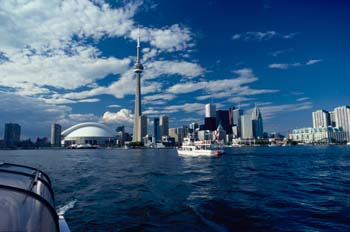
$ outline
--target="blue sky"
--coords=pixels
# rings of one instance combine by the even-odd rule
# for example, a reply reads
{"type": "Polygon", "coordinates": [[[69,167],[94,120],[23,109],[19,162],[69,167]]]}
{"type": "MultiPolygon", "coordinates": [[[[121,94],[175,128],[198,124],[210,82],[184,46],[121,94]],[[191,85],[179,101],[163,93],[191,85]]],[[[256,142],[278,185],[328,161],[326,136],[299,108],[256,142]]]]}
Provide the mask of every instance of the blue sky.
{"type": "Polygon", "coordinates": [[[350,73],[349,69],[350,5],[347,1],[282,1],[265,0],[247,1],[146,1],[105,1],[101,0],[51,1],[0,1],[0,95],[1,99],[0,131],[5,122],[17,122],[21,124],[24,137],[48,136],[50,123],[59,122],[66,128],[79,122],[92,121],[102,122],[114,127],[125,124],[131,132],[134,104],[134,76],[131,69],[135,59],[137,30],[139,26],[142,42],[144,70],[142,81],[142,110],[150,117],[166,114],[170,119],[170,128],[193,122],[203,123],[205,103],[216,103],[219,110],[240,104],[247,113],[256,103],[262,108],[265,130],[287,133],[289,129],[312,125],[311,111],[321,108],[331,110],[336,106],[350,104],[350,73]]]}

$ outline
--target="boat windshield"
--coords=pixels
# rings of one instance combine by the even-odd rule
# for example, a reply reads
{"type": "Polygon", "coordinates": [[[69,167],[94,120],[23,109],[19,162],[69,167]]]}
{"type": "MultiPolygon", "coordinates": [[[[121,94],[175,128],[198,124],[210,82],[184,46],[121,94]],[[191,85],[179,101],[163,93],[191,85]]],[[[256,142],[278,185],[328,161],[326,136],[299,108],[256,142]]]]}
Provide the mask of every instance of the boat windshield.
{"type": "Polygon", "coordinates": [[[59,231],[58,221],[58,217],[55,211],[55,202],[50,180],[48,176],[44,172],[30,167],[5,163],[0,163],[0,231],[59,231]]]}

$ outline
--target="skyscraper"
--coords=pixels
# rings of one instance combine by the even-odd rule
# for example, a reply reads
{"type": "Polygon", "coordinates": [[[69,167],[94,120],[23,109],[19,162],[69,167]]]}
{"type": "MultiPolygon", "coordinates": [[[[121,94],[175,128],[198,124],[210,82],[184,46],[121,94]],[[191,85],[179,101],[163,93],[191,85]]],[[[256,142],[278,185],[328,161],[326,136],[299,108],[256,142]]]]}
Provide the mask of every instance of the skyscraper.
{"type": "Polygon", "coordinates": [[[20,125],[15,123],[6,123],[5,126],[4,137],[4,141],[5,145],[9,146],[14,145],[18,145],[20,141],[21,129],[20,125]]]}
{"type": "Polygon", "coordinates": [[[263,122],[262,115],[260,110],[256,105],[252,112],[252,116],[251,118],[252,122],[253,138],[263,138],[263,122]]]}
{"type": "Polygon", "coordinates": [[[219,110],[217,111],[216,112],[216,125],[219,126],[221,125],[223,129],[224,129],[226,133],[231,134],[232,134],[232,126],[230,129],[229,122],[229,111],[227,110],[219,110]]]}
{"type": "Polygon", "coordinates": [[[348,106],[339,106],[341,107],[336,107],[334,110],[335,115],[336,127],[341,128],[343,128],[343,130],[346,134],[346,138],[349,142],[350,138],[350,134],[349,136],[350,130],[350,107],[348,106]]]}
{"type": "Polygon", "coordinates": [[[61,145],[61,129],[62,131],[61,125],[57,124],[52,124],[51,127],[51,146],[58,147],[62,146],[61,145]]]}
{"type": "Polygon", "coordinates": [[[205,130],[209,130],[212,131],[216,130],[217,127],[216,122],[216,108],[215,104],[206,104],[205,107],[205,127],[204,125],[205,130]]]}
{"type": "Polygon", "coordinates": [[[314,112],[312,112],[313,124],[313,128],[320,128],[327,127],[331,125],[330,119],[330,115],[329,112],[322,109],[314,112]]]}
{"type": "Polygon", "coordinates": [[[140,136],[143,142],[143,137],[145,137],[147,135],[148,131],[148,120],[147,116],[142,114],[140,117],[140,134],[141,132],[140,136]]]}
{"type": "Polygon", "coordinates": [[[159,121],[160,121],[158,117],[155,117],[153,120],[153,135],[156,141],[157,142],[161,140],[160,125],[159,121]]]}
{"type": "Polygon", "coordinates": [[[241,137],[244,139],[252,139],[253,137],[253,131],[252,124],[252,120],[250,115],[242,115],[241,118],[241,137]]]}
{"type": "MultiPolygon", "coordinates": [[[[144,68],[140,61],[140,34],[138,35],[137,44],[137,53],[136,62],[133,70],[136,75],[136,83],[135,102],[134,119],[133,138],[133,142],[142,142],[143,133],[145,125],[142,125],[145,121],[142,117],[141,106],[141,82],[140,84],[141,72],[142,74],[144,68]]],[[[145,136],[147,133],[147,118],[146,118],[146,131],[145,136]]]]}
{"type": "Polygon", "coordinates": [[[214,104],[206,104],[205,107],[205,117],[207,118],[211,117],[215,118],[216,116],[216,105],[214,104]]]}
{"type": "Polygon", "coordinates": [[[229,124],[232,129],[232,126],[235,124],[233,123],[234,113],[235,107],[230,107],[228,111],[229,113],[229,124]]]}
{"type": "Polygon", "coordinates": [[[161,138],[163,136],[168,136],[169,125],[168,121],[168,117],[165,115],[161,115],[160,118],[159,122],[160,128],[160,134],[161,138]]]}
{"type": "Polygon", "coordinates": [[[233,126],[235,126],[235,132],[236,132],[235,136],[237,137],[241,137],[241,117],[243,114],[243,109],[242,111],[239,107],[238,109],[234,109],[233,112],[233,126]]]}

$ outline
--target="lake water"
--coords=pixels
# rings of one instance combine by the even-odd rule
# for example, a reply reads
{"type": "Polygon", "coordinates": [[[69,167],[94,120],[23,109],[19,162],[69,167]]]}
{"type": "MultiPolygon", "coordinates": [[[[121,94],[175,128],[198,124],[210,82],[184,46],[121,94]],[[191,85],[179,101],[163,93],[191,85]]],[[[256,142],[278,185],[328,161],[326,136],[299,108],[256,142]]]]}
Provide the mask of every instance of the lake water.
{"type": "Polygon", "coordinates": [[[65,212],[66,219],[72,231],[343,231],[350,231],[350,146],[319,146],[303,147],[259,147],[227,149],[227,154],[213,158],[179,158],[175,150],[124,150],[120,149],[104,150],[28,150],[0,151],[0,161],[34,166],[46,172],[51,178],[56,198],[57,208],[65,212]]]}

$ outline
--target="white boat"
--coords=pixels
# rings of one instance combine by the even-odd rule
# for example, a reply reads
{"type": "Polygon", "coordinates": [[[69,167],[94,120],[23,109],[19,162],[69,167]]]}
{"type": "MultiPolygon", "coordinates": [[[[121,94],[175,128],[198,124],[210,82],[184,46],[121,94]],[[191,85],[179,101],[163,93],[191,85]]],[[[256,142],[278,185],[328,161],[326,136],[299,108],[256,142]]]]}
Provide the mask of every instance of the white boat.
{"type": "Polygon", "coordinates": [[[350,142],[347,142],[347,145],[350,146],[350,142]]]}
{"type": "Polygon", "coordinates": [[[223,154],[224,152],[223,147],[218,144],[210,140],[194,141],[189,138],[185,138],[183,143],[181,147],[177,148],[177,151],[179,155],[184,156],[189,156],[187,157],[194,156],[218,156],[223,154]]]}

